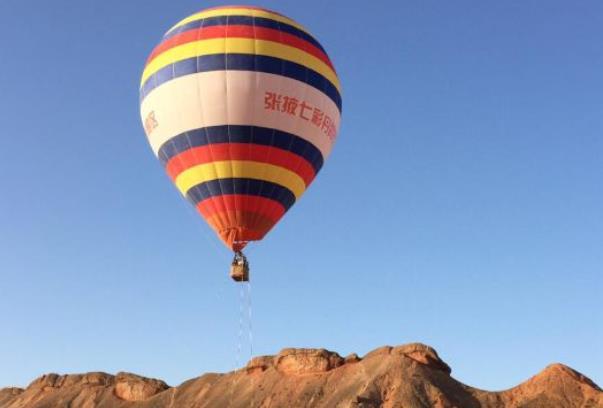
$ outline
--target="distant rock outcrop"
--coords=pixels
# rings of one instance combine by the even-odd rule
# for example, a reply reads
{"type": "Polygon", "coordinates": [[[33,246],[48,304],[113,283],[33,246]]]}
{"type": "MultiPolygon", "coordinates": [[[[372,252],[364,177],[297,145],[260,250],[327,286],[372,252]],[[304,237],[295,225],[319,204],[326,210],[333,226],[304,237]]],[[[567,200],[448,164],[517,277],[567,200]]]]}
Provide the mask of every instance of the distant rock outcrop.
{"type": "Polygon", "coordinates": [[[255,357],[242,369],[226,374],[207,374],[171,388],[162,381],[121,372],[115,376],[103,373],[91,373],[79,375],[67,375],[47,374],[33,381],[26,389],[6,388],[0,390],[0,408],[51,408],[59,407],[82,408],[126,407],[131,408],[187,407],[246,408],[290,407],[353,408],[393,407],[416,408],[430,407],[443,408],[588,408],[603,407],[603,391],[587,377],[561,364],[550,365],[537,375],[514,388],[499,392],[489,392],[466,386],[450,376],[451,370],[434,349],[422,344],[415,343],[396,347],[381,347],[361,358],[354,354],[343,358],[339,354],[323,349],[285,349],[275,356],[255,357]]]}

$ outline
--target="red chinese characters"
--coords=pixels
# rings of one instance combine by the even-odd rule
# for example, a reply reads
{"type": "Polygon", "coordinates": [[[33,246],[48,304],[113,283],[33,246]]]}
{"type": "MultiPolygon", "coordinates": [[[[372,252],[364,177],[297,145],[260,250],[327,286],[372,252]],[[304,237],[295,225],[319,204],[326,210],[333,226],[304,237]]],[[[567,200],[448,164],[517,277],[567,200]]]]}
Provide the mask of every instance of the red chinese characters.
{"type": "Polygon", "coordinates": [[[144,121],[144,127],[147,134],[148,136],[152,133],[154,129],[158,127],[158,123],[155,116],[155,112],[151,110],[147,116],[144,121]]]}
{"type": "Polygon", "coordinates": [[[264,99],[264,108],[266,109],[280,111],[281,109],[281,105],[282,99],[281,95],[279,95],[275,93],[270,92],[266,92],[264,99]]]}
{"type": "Polygon", "coordinates": [[[287,114],[293,116],[297,116],[303,120],[308,121],[313,125],[321,129],[324,134],[330,139],[334,141],[336,137],[337,131],[335,124],[332,118],[317,107],[312,105],[305,101],[301,101],[294,97],[283,95],[273,92],[266,91],[264,97],[264,109],[287,114]]]}

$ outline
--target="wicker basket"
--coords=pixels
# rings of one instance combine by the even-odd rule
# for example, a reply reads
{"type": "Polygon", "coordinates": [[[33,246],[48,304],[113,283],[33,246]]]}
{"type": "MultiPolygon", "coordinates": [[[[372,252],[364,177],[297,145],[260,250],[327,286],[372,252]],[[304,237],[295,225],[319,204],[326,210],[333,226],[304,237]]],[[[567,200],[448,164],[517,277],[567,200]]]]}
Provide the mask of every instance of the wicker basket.
{"type": "Polygon", "coordinates": [[[247,262],[243,263],[232,263],[230,271],[230,276],[234,281],[239,282],[245,282],[249,281],[249,268],[247,262]]]}

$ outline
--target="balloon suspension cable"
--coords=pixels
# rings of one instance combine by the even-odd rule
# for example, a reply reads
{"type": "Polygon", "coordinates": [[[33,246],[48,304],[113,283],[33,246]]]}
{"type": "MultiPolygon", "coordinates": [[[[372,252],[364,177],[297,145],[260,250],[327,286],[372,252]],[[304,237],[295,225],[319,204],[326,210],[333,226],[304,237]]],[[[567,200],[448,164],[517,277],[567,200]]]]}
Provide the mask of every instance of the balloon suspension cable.
{"type": "Polygon", "coordinates": [[[239,289],[239,316],[236,352],[235,357],[234,374],[230,382],[229,399],[228,408],[232,407],[233,403],[234,394],[234,390],[240,379],[238,374],[241,369],[241,362],[243,341],[244,319],[245,291],[243,285],[239,289]]]}
{"type": "MultiPolygon", "coordinates": [[[[253,345],[252,314],[251,285],[249,280],[242,281],[239,290],[239,316],[235,362],[234,375],[230,383],[229,398],[228,408],[233,406],[234,398],[234,390],[239,382],[242,378],[238,373],[243,369],[242,365],[245,363],[243,353],[243,347],[245,339],[244,334],[246,327],[248,331],[249,352],[248,361],[253,358],[253,345]],[[244,286],[247,286],[246,290],[244,286]]],[[[237,250],[233,263],[241,261],[247,263],[245,256],[237,250]]],[[[255,379],[251,378],[252,384],[255,379]]],[[[254,403],[252,399],[252,407],[254,403]]]]}
{"type": "Polygon", "coordinates": [[[249,339],[249,349],[250,359],[253,358],[253,338],[252,315],[252,307],[251,286],[251,282],[250,280],[247,284],[247,297],[248,305],[247,303],[248,313],[248,317],[249,339]]]}
{"type": "MultiPolygon", "coordinates": [[[[253,357],[253,337],[252,314],[252,309],[251,286],[251,281],[247,281],[247,296],[248,322],[249,344],[249,362],[253,357]]],[[[251,407],[255,406],[255,392],[252,393],[251,407]]],[[[254,375],[251,379],[251,388],[255,389],[254,381],[255,377],[254,375]]]]}

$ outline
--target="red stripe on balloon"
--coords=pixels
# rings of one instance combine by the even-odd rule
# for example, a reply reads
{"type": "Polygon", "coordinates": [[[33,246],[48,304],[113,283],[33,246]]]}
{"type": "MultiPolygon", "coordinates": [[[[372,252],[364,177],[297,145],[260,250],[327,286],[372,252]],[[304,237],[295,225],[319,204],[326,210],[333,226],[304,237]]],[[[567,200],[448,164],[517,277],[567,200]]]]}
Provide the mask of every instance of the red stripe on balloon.
{"type": "MultiPolygon", "coordinates": [[[[204,218],[207,219],[219,216],[223,213],[235,211],[242,211],[252,213],[267,219],[275,223],[285,214],[285,208],[277,201],[263,197],[240,194],[230,194],[211,197],[202,201],[197,204],[197,208],[204,218]]],[[[236,225],[231,225],[225,227],[238,226],[236,225]]]]}
{"type": "Polygon", "coordinates": [[[153,51],[147,60],[147,65],[155,58],[162,53],[174,47],[195,41],[202,40],[220,38],[247,38],[271,41],[294,47],[314,56],[322,61],[335,71],[333,66],[330,60],[326,54],[312,44],[298,37],[279,30],[256,26],[242,25],[216,26],[202,27],[187,31],[170,38],[157,46],[153,51]]]}
{"type": "Polygon", "coordinates": [[[315,176],[315,171],[311,164],[302,157],[288,151],[270,146],[248,143],[217,143],[196,147],[186,150],[171,158],[166,165],[166,170],[171,179],[175,180],[178,175],[187,169],[197,165],[218,161],[237,160],[254,161],[273,165],[285,168],[295,173],[304,180],[306,187],[311,183],[315,176]]]}
{"type": "Polygon", "coordinates": [[[278,201],[264,197],[252,195],[239,194],[237,195],[221,195],[221,200],[214,200],[214,206],[220,210],[213,214],[220,218],[229,220],[227,229],[236,230],[237,241],[246,241],[262,239],[265,234],[280,220],[286,211],[285,207],[278,201]],[[255,238],[251,238],[252,234],[255,238]]]}
{"type": "MultiPolygon", "coordinates": [[[[221,214],[233,221],[226,226],[228,227],[219,229],[213,228],[218,232],[229,230],[245,230],[257,232],[260,238],[270,230],[276,223],[253,212],[237,211],[229,211],[221,214]]],[[[214,218],[204,218],[210,225],[214,222],[214,218]]],[[[238,238],[235,240],[247,240],[244,238],[238,238]]]]}
{"type": "MultiPolygon", "coordinates": [[[[270,230],[275,225],[272,223],[263,227],[252,229],[245,227],[234,225],[228,226],[231,224],[221,224],[221,222],[215,218],[206,219],[206,220],[210,226],[224,242],[231,249],[235,250],[233,243],[229,242],[228,238],[230,236],[229,231],[236,231],[236,241],[254,241],[261,240],[270,230]]],[[[253,213],[252,213],[242,215],[243,218],[254,218],[257,216],[253,213]]],[[[243,249],[244,245],[239,246],[239,249],[243,249]]]]}

